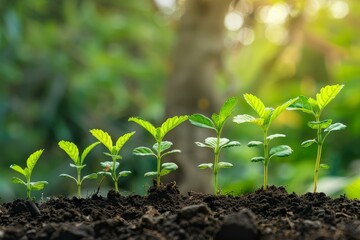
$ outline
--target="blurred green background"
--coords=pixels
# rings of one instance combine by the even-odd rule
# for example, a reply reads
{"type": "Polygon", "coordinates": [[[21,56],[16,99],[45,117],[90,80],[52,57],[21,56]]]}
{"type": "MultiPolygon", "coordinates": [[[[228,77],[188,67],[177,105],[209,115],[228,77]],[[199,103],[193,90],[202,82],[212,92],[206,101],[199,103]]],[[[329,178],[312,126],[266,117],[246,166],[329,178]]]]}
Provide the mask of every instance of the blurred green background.
{"type": "MultiPolygon", "coordinates": [[[[111,0],[38,0],[34,1],[6,0],[0,2],[0,195],[2,201],[25,197],[25,190],[22,186],[11,183],[11,177],[17,175],[8,167],[13,163],[23,166],[28,156],[37,149],[46,148],[32,175],[33,180],[46,180],[50,183],[43,191],[33,194],[39,198],[57,195],[75,195],[75,182],[59,177],[60,173],[75,174],[75,170],[69,167],[70,159],[56,144],[62,139],[72,141],[82,149],[96,140],[89,134],[89,129],[100,128],[109,132],[114,139],[127,132],[137,130],[136,134],[122,149],[122,170],[131,170],[133,174],[120,180],[119,185],[124,194],[132,193],[145,194],[152,180],[142,177],[144,173],[154,168],[155,160],[132,156],[132,149],[138,146],[152,144],[149,134],[126,120],[131,116],[140,116],[158,125],[165,119],[166,109],[173,109],[172,113],[183,114],[173,102],[167,100],[169,94],[168,81],[176,81],[177,58],[181,58],[178,43],[191,24],[186,25],[186,21],[198,21],[184,17],[189,13],[200,18],[218,1],[212,0],[193,0],[198,4],[195,12],[189,0],[149,0],[133,1],[111,0]]],[[[243,93],[248,92],[259,96],[267,106],[276,106],[288,99],[299,95],[314,96],[322,86],[334,84],[345,84],[344,88],[323,114],[323,118],[331,118],[348,126],[345,130],[331,134],[324,149],[323,162],[330,165],[330,170],[321,170],[319,190],[332,195],[345,194],[354,198],[360,194],[360,137],[360,27],[360,0],[239,0],[235,1],[224,1],[226,12],[216,20],[221,23],[220,36],[220,54],[215,57],[216,67],[208,83],[199,81],[199,89],[210,87],[215,90],[216,106],[220,106],[225,99],[231,96],[238,96],[240,100],[236,114],[254,114],[242,98],[243,93]]],[[[271,160],[269,172],[269,184],[285,185],[287,190],[301,194],[311,189],[316,147],[301,149],[300,142],[314,137],[314,132],[306,124],[311,118],[301,112],[288,112],[282,114],[272,127],[270,133],[285,133],[288,138],[275,140],[290,145],[294,150],[294,154],[288,158],[271,160]]],[[[251,163],[249,159],[260,154],[260,149],[249,149],[245,146],[248,141],[261,139],[261,132],[256,126],[235,124],[229,120],[223,136],[242,142],[243,147],[223,150],[223,159],[233,163],[236,167],[220,171],[220,182],[224,193],[242,194],[262,186],[262,166],[258,163],[251,163]]],[[[101,170],[99,162],[105,160],[103,146],[97,146],[86,160],[85,174],[101,170]]],[[[100,180],[90,180],[84,183],[83,196],[93,194],[100,180]]],[[[208,41],[200,38],[201,42],[189,41],[188,46],[197,46],[194,51],[204,51],[201,46],[208,41]]],[[[200,25],[207,29],[216,29],[216,22],[209,20],[200,25]]],[[[100,192],[105,193],[112,185],[108,178],[100,192]]],[[[196,169],[196,164],[190,159],[181,159],[186,161],[196,169]]],[[[202,71],[203,67],[195,65],[193,71],[202,71]]],[[[183,96],[191,98],[188,91],[182,91],[183,96]]],[[[193,144],[194,139],[180,139],[193,144]]],[[[198,148],[201,153],[207,150],[198,148]]],[[[196,32],[190,36],[196,38],[196,32]]]]}

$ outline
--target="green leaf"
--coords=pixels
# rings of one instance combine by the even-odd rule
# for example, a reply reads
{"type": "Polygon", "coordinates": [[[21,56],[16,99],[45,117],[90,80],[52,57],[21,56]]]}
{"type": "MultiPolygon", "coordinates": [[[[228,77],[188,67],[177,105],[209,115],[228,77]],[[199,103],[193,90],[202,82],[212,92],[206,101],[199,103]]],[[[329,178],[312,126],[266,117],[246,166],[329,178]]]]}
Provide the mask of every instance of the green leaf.
{"type": "Polygon", "coordinates": [[[108,153],[109,152],[103,152],[103,154],[112,158],[112,159],[119,160],[123,158],[120,156],[120,155],[108,153]]]}
{"type": "Polygon", "coordinates": [[[262,162],[266,159],[263,157],[253,157],[251,160],[251,162],[262,162]]]}
{"type": "Polygon", "coordinates": [[[176,116],[169,118],[161,125],[160,130],[160,135],[158,136],[157,141],[161,141],[168,132],[176,127],[188,119],[188,116],[186,115],[182,116],[176,116]]]}
{"type": "Polygon", "coordinates": [[[35,152],[30,155],[26,162],[27,162],[27,167],[29,170],[30,175],[35,165],[42,154],[44,150],[42,149],[40,150],[39,150],[35,152]]]}
{"type": "Polygon", "coordinates": [[[96,142],[92,144],[85,148],[83,152],[82,153],[80,160],[80,165],[83,165],[83,163],[86,157],[93,148],[99,144],[100,144],[100,142],[96,142]]]}
{"type": "Polygon", "coordinates": [[[67,141],[61,140],[58,144],[60,148],[64,150],[67,154],[74,162],[76,164],[78,164],[79,158],[79,152],[78,148],[74,143],[67,141]]]}
{"type": "Polygon", "coordinates": [[[153,156],[157,157],[156,155],[150,148],[141,146],[142,147],[138,147],[133,150],[133,154],[143,156],[153,156]]]}
{"type": "Polygon", "coordinates": [[[132,131],[134,132],[124,134],[124,135],[119,137],[117,141],[115,146],[117,153],[119,152],[124,145],[135,133],[135,131],[132,131]]]}
{"type": "Polygon", "coordinates": [[[327,128],[331,125],[332,121],[331,119],[326,119],[328,120],[318,121],[310,121],[308,122],[308,126],[313,129],[323,129],[327,128]]]}
{"type": "Polygon", "coordinates": [[[234,97],[230,97],[232,98],[227,99],[223,105],[222,106],[219,113],[219,125],[222,126],[226,120],[232,113],[237,103],[237,99],[234,97]]]}
{"type": "MultiPolygon", "coordinates": [[[[113,170],[113,167],[114,163],[110,161],[106,161],[104,162],[100,162],[100,165],[105,169],[113,170]]],[[[115,162],[115,170],[119,167],[120,163],[119,162],[115,162]]]]}
{"type": "Polygon", "coordinates": [[[338,85],[329,85],[324,87],[320,89],[320,93],[316,94],[316,100],[318,104],[320,111],[324,109],[326,105],[332,101],[344,86],[345,85],[341,85],[337,84],[338,85]]]}
{"type": "Polygon", "coordinates": [[[273,135],[269,135],[267,138],[267,140],[271,141],[272,140],[276,138],[282,137],[286,137],[286,135],[284,134],[271,134],[273,135]]]}
{"type": "Polygon", "coordinates": [[[163,153],[161,156],[162,157],[166,155],[168,155],[174,153],[181,153],[181,150],[177,149],[174,149],[163,153]]]}
{"type": "Polygon", "coordinates": [[[111,138],[109,134],[106,132],[100,129],[93,129],[89,131],[93,136],[105,146],[109,151],[111,154],[113,147],[113,143],[111,138]]]}
{"type": "Polygon", "coordinates": [[[12,180],[12,182],[18,184],[22,184],[26,186],[27,185],[24,181],[19,178],[15,177],[13,177],[12,180]]]}
{"type": "Polygon", "coordinates": [[[48,184],[48,182],[46,181],[36,181],[38,182],[33,182],[29,183],[31,184],[31,189],[37,191],[41,190],[45,187],[44,186],[48,184]]]}
{"type": "Polygon", "coordinates": [[[66,174],[61,174],[58,176],[65,177],[69,178],[75,181],[76,183],[77,181],[77,179],[70,175],[66,174]]]}
{"type": "Polygon", "coordinates": [[[231,141],[227,143],[222,145],[221,147],[223,148],[227,148],[232,147],[241,146],[241,143],[237,141],[231,141]]]}
{"type": "Polygon", "coordinates": [[[228,162],[220,162],[219,161],[218,166],[220,169],[225,168],[229,168],[233,167],[233,164],[232,164],[228,162]]]}
{"type": "Polygon", "coordinates": [[[200,169],[206,169],[207,168],[212,169],[213,167],[213,163],[202,163],[204,164],[199,164],[198,167],[200,169]]]}
{"type": "Polygon", "coordinates": [[[147,172],[143,175],[146,177],[150,177],[157,176],[157,172],[151,171],[153,172],[147,172]]]}
{"type": "Polygon", "coordinates": [[[213,121],[209,118],[201,114],[194,114],[189,117],[189,119],[190,123],[198,127],[205,128],[213,129],[216,130],[216,126],[215,126],[213,121]]]}
{"type": "Polygon", "coordinates": [[[316,143],[318,142],[314,139],[310,139],[312,140],[307,140],[301,143],[301,146],[304,147],[308,147],[315,143],[316,143]]]}
{"type": "Polygon", "coordinates": [[[10,166],[10,168],[16,171],[24,176],[26,176],[25,170],[21,167],[18,165],[14,164],[10,166]]]}
{"type": "Polygon", "coordinates": [[[313,114],[315,113],[313,107],[313,105],[309,103],[309,98],[304,96],[299,96],[295,102],[290,105],[287,109],[290,110],[299,110],[309,114],[313,114]]]}
{"type": "Polygon", "coordinates": [[[233,122],[240,124],[243,123],[252,123],[257,125],[261,127],[263,125],[264,121],[264,119],[258,118],[254,118],[253,116],[245,114],[241,114],[243,115],[238,115],[233,118],[233,122]]]}
{"type": "Polygon", "coordinates": [[[323,130],[326,132],[336,131],[341,130],[346,128],[346,125],[345,125],[341,123],[336,123],[332,124],[328,127],[325,129],[323,130]]]}
{"type": "Polygon", "coordinates": [[[178,165],[172,162],[166,162],[168,163],[164,163],[160,166],[163,168],[171,171],[174,171],[178,169],[178,165]]]}
{"type": "Polygon", "coordinates": [[[250,147],[254,147],[258,146],[263,145],[263,142],[259,141],[250,141],[247,146],[250,147]]]}
{"type": "MultiPolygon", "coordinates": [[[[160,144],[160,153],[164,151],[165,150],[169,149],[173,144],[172,142],[168,141],[161,141],[160,144]]],[[[153,146],[153,148],[157,153],[158,149],[158,143],[156,143],[153,146]]]]}
{"type": "Polygon", "coordinates": [[[157,132],[155,127],[149,122],[138,117],[131,117],[127,120],[130,121],[132,121],[143,127],[145,129],[155,138],[153,139],[157,139],[157,132]]]}
{"type": "Polygon", "coordinates": [[[280,157],[286,157],[291,155],[293,151],[289,146],[285,145],[281,145],[271,148],[270,153],[269,151],[270,157],[271,158],[275,156],[280,157]]]}
{"type": "Polygon", "coordinates": [[[71,163],[69,164],[70,166],[71,167],[79,169],[83,169],[86,165],[87,164],[81,165],[76,165],[71,163]]]}
{"type": "Polygon", "coordinates": [[[244,98],[246,101],[255,111],[260,117],[260,118],[264,118],[265,116],[265,106],[263,102],[257,97],[251,94],[246,94],[248,93],[244,94],[244,98]]]}
{"type": "Polygon", "coordinates": [[[195,142],[196,145],[200,147],[205,147],[212,148],[212,147],[203,143],[199,142],[195,142]]]}
{"type": "Polygon", "coordinates": [[[320,169],[325,169],[325,170],[330,168],[330,166],[326,164],[321,164],[319,165],[320,169]]]}
{"type": "Polygon", "coordinates": [[[125,177],[131,174],[133,172],[129,171],[123,171],[119,172],[118,178],[119,177],[125,177]]]}
{"type": "Polygon", "coordinates": [[[292,104],[297,101],[298,98],[295,98],[291,99],[279,106],[274,109],[276,110],[272,111],[272,112],[269,123],[270,125],[272,121],[273,121],[285,110],[292,104]]]}
{"type": "Polygon", "coordinates": [[[111,177],[112,177],[112,176],[111,172],[101,171],[97,172],[98,175],[107,175],[111,177]]]}
{"type": "Polygon", "coordinates": [[[88,175],[85,175],[82,179],[82,181],[86,179],[97,179],[98,178],[98,174],[96,173],[92,173],[88,175]]]}

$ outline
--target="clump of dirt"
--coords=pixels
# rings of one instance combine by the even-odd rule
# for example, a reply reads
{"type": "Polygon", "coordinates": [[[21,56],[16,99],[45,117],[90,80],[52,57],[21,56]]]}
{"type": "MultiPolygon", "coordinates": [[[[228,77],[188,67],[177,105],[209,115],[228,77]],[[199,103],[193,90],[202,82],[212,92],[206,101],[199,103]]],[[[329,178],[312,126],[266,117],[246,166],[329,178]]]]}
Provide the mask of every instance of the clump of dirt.
{"type": "Polygon", "coordinates": [[[285,188],[272,186],[265,190],[259,189],[255,192],[240,196],[217,196],[192,192],[182,196],[174,182],[158,188],[154,186],[149,189],[147,196],[131,195],[126,197],[111,191],[105,197],[94,195],[85,199],[55,197],[44,203],[36,205],[40,214],[29,207],[29,203],[23,200],[16,200],[10,203],[5,203],[0,206],[0,239],[8,240],[17,239],[65,239],[69,240],[76,239],[203,239],[223,240],[240,239],[250,240],[307,239],[311,240],[330,239],[338,240],[342,239],[355,240],[360,239],[360,202],[356,200],[350,200],[343,196],[333,199],[322,193],[308,193],[300,196],[294,193],[287,193],[285,188]]]}

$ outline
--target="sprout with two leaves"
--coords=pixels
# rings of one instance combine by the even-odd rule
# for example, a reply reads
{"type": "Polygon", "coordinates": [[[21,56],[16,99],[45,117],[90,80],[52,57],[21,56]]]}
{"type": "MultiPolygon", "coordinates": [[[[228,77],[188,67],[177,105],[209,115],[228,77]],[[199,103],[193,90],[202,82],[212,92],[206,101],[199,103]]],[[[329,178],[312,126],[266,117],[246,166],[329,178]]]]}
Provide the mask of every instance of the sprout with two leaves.
{"type": "Polygon", "coordinates": [[[237,99],[233,97],[228,99],[223,105],[220,110],[219,114],[215,113],[209,118],[201,114],[194,114],[189,117],[189,121],[194,125],[203,128],[213,129],[216,133],[216,137],[210,137],[206,138],[204,143],[199,142],[195,142],[196,145],[200,147],[205,147],[213,149],[215,157],[213,163],[204,163],[197,166],[201,169],[205,169],[208,168],[213,170],[214,180],[214,194],[216,195],[220,193],[218,185],[218,173],[220,169],[225,168],[229,168],[233,166],[231,163],[219,161],[219,156],[222,149],[230,147],[240,146],[240,142],[236,141],[231,141],[226,138],[221,138],[221,135],[225,122],[229,117],[232,113],[237,103],[237,99]]]}
{"type": "Polygon", "coordinates": [[[100,129],[93,129],[89,132],[109,150],[109,152],[104,152],[104,155],[111,157],[112,161],[107,161],[99,163],[106,170],[98,172],[97,174],[110,176],[114,183],[115,192],[117,193],[119,192],[118,187],[118,181],[120,177],[124,177],[129,175],[132,171],[121,171],[117,174],[116,170],[121,164],[117,161],[123,158],[118,154],[124,145],[132,136],[136,132],[127,133],[119,137],[114,146],[110,135],[106,132],[100,129]]]}
{"type": "Polygon", "coordinates": [[[70,167],[76,168],[77,173],[77,177],[76,178],[70,175],[66,174],[60,174],[60,176],[65,177],[72,179],[76,182],[77,188],[77,197],[81,199],[81,186],[84,180],[87,179],[95,179],[98,177],[97,173],[94,173],[81,177],[81,171],[86,165],[84,161],[86,157],[89,153],[96,145],[100,144],[100,142],[96,142],[90,145],[82,152],[81,157],[79,154],[79,150],[77,146],[73,142],[61,140],[58,144],[61,149],[63,149],[70,158],[74,163],[70,163],[70,167]]]}
{"type": "Polygon", "coordinates": [[[174,162],[168,162],[161,164],[161,160],[164,156],[172,153],[181,152],[179,149],[175,149],[167,151],[173,144],[172,142],[168,141],[162,141],[167,133],[188,119],[188,116],[184,115],[185,116],[175,116],[167,119],[161,126],[156,128],[149,122],[140,118],[136,117],[130,117],[128,121],[133,121],[148,131],[154,138],[156,142],[153,146],[152,149],[147,147],[141,146],[134,149],[133,152],[135,155],[146,156],[154,156],[157,160],[157,167],[156,171],[147,172],[144,176],[155,177],[156,175],[156,184],[158,188],[161,184],[160,179],[161,177],[168,174],[173,171],[175,171],[178,167],[174,162]]]}
{"type": "Polygon", "coordinates": [[[262,129],[263,133],[263,141],[252,141],[248,143],[248,147],[263,146],[263,156],[259,157],[255,157],[250,160],[253,162],[262,162],[264,169],[263,168],[264,176],[263,189],[266,190],[268,183],[268,166],[271,158],[276,157],[286,157],[292,154],[293,150],[289,146],[285,145],[281,145],[273,147],[269,151],[269,144],[271,140],[281,137],[287,136],[283,134],[276,134],[268,135],[269,128],[271,124],[283,111],[297,100],[297,98],[291,99],[274,109],[272,108],[265,107],[264,103],[260,99],[255,96],[251,94],[243,94],[246,101],[255,111],[258,115],[258,117],[254,117],[246,114],[235,116],[233,120],[234,122],[239,124],[244,123],[250,123],[254,124],[258,126],[262,129]]]}
{"type": "Polygon", "coordinates": [[[320,168],[326,169],[330,167],[325,164],[321,164],[322,147],[327,136],[333,131],[337,131],[346,128],[345,124],[339,123],[332,123],[332,119],[320,120],[321,114],[324,109],[337,95],[340,92],[344,85],[340,85],[329,85],[324,87],[320,89],[320,92],[316,94],[316,100],[310,97],[300,96],[297,101],[292,104],[289,108],[289,110],[300,110],[306,113],[313,115],[316,120],[308,122],[309,127],[316,130],[317,134],[315,139],[305,141],[301,144],[303,147],[307,147],[315,143],[317,144],[317,153],[314,172],[314,183],[313,192],[316,192],[317,188],[317,181],[320,168]],[[324,133],[323,136],[322,129],[324,133]]]}
{"type": "Polygon", "coordinates": [[[26,180],[24,181],[19,178],[15,177],[11,178],[13,183],[21,184],[25,185],[27,190],[27,199],[30,200],[31,198],[31,191],[34,190],[38,191],[43,189],[46,184],[49,182],[45,181],[41,181],[31,182],[31,175],[34,168],[38,160],[42,154],[44,150],[40,149],[29,156],[26,162],[27,167],[23,168],[18,165],[14,164],[10,166],[10,168],[24,176],[26,180]]]}

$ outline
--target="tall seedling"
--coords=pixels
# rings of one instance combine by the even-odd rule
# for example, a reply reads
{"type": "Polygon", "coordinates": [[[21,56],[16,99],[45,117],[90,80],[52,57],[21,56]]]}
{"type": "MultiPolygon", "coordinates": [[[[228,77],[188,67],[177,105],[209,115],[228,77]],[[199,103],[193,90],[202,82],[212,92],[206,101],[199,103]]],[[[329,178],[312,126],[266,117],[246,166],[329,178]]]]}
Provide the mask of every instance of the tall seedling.
{"type": "Polygon", "coordinates": [[[84,180],[87,179],[95,179],[98,177],[97,173],[93,173],[88,175],[85,175],[82,179],[81,176],[81,171],[86,165],[84,161],[86,157],[89,153],[96,145],[100,144],[100,142],[96,142],[90,145],[83,151],[81,155],[79,155],[79,150],[77,146],[73,143],[68,141],[61,140],[58,144],[61,149],[63,149],[74,163],[70,163],[70,167],[76,168],[77,173],[77,177],[76,178],[70,175],[66,174],[60,174],[60,176],[65,177],[72,179],[76,182],[77,186],[77,197],[81,199],[81,186],[84,180]]]}
{"type": "Polygon", "coordinates": [[[126,142],[130,139],[135,132],[127,133],[119,137],[114,146],[110,135],[106,132],[100,129],[93,129],[89,132],[108,149],[109,152],[104,152],[104,154],[112,159],[112,161],[106,161],[100,163],[102,167],[107,170],[98,172],[97,174],[110,176],[114,183],[115,192],[119,193],[118,186],[118,181],[120,177],[124,177],[132,173],[129,171],[120,171],[119,173],[115,172],[120,165],[121,164],[117,161],[122,159],[122,156],[118,154],[126,142]]]}
{"type": "Polygon", "coordinates": [[[300,96],[296,102],[292,104],[289,108],[291,110],[299,110],[314,116],[315,120],[307,123],[309,127],[316,130],[317,134],[315,139],[305,141],[301,144],[303,147],[307,147],[315,143],[317,144],[317,153],[314,172],[314,183],[313,192],[316,192],[317,188],[317,181],[320,168],[327,169],[329,165],[321,164],[322,147],[327,136],[333,131],[344,129],[346,126],[341,123],[332,123],[332,119],[320,120],[321,114],[324,109],[337,95],[340,92],[344,85],[340,85],[329,85],[324,87],[320,89],[320,92],[316,94],[316,99],[310,97],[300,96]]]}
{"type": "Polygon", "coordinates": [[[271,140],[281,137],[287,136],[283,134],[273,134],[268,136],[268,132],[271,124],[283,111],[297,100],[297,98],[288,100],[288,101],[274,109],[272,108],[265,107],[264,103],[260,99],[255,96],[251,94],[243,94],[246,101],[255,111],[258,115],[258,117],[254,117],[246,114],[235,116],[233,120],[234,122],[239,124],[244,123],[250,123],[254,124],[258,126],[262,129],[263,133],[263,141],[252,141],[248,143],[248,147],[263,146],[263,156],[251,158],[251,162],[262,162],[263,164],[264,179],[263,186],[264,190],[267,189],[268,181],[268,166],[271,158],[276,157],[286,157],[292,154],[293,150],[289,146],[285,145],[281,145],[273,147],[269,150],[269,144],[271,140]]]}
{"type": "Polygon", "coordinates": [[[236,98],[229,98],[223,105],[220,110],[219,114],[215,113],[209,118],[201,114],[194,114],[189,117],[189,121],[194,125],[203,128],[213,129],[216,133],[216,137],[210,137],[206,138],[204,143],[199,142],[195,142],[196,145],[200,147],[205,147],[213,149],[215,157],[213,163],[204,163],[197,166],[201,169],[209,168],[213,170],[214,180],[214,194],[216,195],[220,193],[218,185],[218,173],[220,169],[225,168],[229,168],[233,166],[231,163],[219,161],[219,156],[222,149],[225,148],[237,146],[240,146],[240,142],[236,141],[231,141],[226,138],[221,138],[221,135],[225,122],[229,117],[232,113],[235,107],[237,102],[236,98]]]}
{"type": "Polygon", "coordinates": [[[156,183],[158,188],[161,184],[160,179],[161,177],[168,174],[178,168],[178,167],[174,162],[169,162],[161,164],[161,160],[164,156],[172,153],[181,152],[179,149],[174,149],[166,152],[173,144],[172,142],[168,141],[162,141],[167,133],[188,119],[188,116],[184,116],[175,116],[166,120],[161,126],[157,128],[147,121],[137,117],[130,117],[128,121],[133,121],[148,131],[152,135],[155,140],[155,143],[152,147],[152,149],[147,147],[141,146],[134,149],[133,152],[135,155],[146,156],[154,156],[157,160],[157,167],[156,171],[147,172],[144,176],[152,177],[156,176],[156,183]]]}
{"type": "Polygon", "coordinates": [[[44,150],[42,149],[31,154],[28,158],[26,162],[27,167],[23,168],[18,165],[14,164],[10,166],[10,168],[19,173],[25,177],[25,181],[24,181],[19,178],[15,177],[11,178],[13,183],[22,184],[26,186],[27,194],[27,199],[31,200],[31,191],[34,190],[38,191],[43,189],[46,184],[49,182],[45,181],[41,181],[31,182],[31,175],[34,168],[37,162],[42,154],[44,150]]]}

